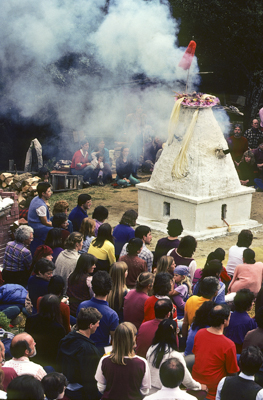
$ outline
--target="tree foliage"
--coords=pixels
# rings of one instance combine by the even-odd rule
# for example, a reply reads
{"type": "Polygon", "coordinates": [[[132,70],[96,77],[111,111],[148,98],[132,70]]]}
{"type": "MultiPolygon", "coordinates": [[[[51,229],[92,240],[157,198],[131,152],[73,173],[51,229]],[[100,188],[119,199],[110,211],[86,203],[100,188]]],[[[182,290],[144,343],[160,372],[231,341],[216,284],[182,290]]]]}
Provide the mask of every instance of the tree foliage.
{"type": "Polygon", "coordinates": [[[192,38],[197,42],[196,54],[198,58],[201,71],[211,71],[215,73],[204,79],[208,88],[217,91],[224,91],[228,93],[245,94],[247,98],[246,111],[247,118],[256,117],[259,107],[263,105],[263,42],[262,38],[263,26],[263,13],[262,0],[247,1],[239,0],[226,1],[222,0],[170,0],[174,17],[181,20],[181,32],[179,36],[180,45],[187,45],[192,38]]]}

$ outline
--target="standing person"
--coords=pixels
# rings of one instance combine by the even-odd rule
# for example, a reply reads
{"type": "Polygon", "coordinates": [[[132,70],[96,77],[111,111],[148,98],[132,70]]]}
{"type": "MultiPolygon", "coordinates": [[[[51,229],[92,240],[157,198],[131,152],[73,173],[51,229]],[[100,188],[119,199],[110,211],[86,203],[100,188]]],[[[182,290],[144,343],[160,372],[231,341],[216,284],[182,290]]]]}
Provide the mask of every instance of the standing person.
{"type": "Polygon", "coordinates": [[[102,318],[102,314],[94,307],[80,309],[77,320],[77,330],[71,332],[60,341],[57,358],[59,369],[65,375],[69,382],[69,384],[66,390],[66,395],[70,398],[74,398],[82,400],[98,400],[100,397],[97,388],[94,376],[100,359],[100,354],[91,337],[96,332],[102,318]]]}
{"type": "Polygon", "coordinates": [[[88,254],[92,254],[97,258],[96,271],[103,270],[109,272],[111,265],[116,261],[114,249],[114,241],[112,235],[112,228],[108,223],[104,223],[99,227],[97,236],[91,243],[89,247],[88,254]]]}
{"type": "Polygon", "coordinates": [[[144,306],[145,302],[148,298],[148,292],[152,289],[154,280],[154,275],[149,272],[145,272],[140,274],[137,278],[136,285],[136,289],[130,290],[128,294],[124,298],[124,321],[130,322],[134,324],[138,330],[141,324],[144,318],[144,306]]]}
{"type": "Polygon", "coordinates": [[[133,289],[136,285],[137,279],[140,274],[140,273],[148,271],[147,270],[147,266],[146,261],[145,261],[138,257],[138,255],[141,251],[142,249],[143,243],[142,239],[134,238],[130,240],[128,244],[127,249],[128,254],[119,258],[119,261],[125,262],[128,267],[128,273],[126,281],[129,288],[133,289]]]}
{"type": "Polygon", "coordinates": [[[191,375],[186,365],[184,358],[182,354],[178,352],[177,341],[177,326],[176,322],[168,319],[163,319],[159,324],[154,336],[153,341],[151,346],[148,350],[146,356],[149,366],[151,374],[151,382],[152,388],[158,389],[162,389],[162,384],[160,378],[159,373],[161,365],[167,360],[171,358],[175,358],[183,364],[184,368],[184,378],[182,382],[186,389],[195,390],[205,390],[207,389],[206,385],[202,385],[194,380],[191,375]]]}
{"type": "Polygon", "coordinates": [[[110,307],[117,312],[119,319],[119,323],[123,322],[123,309],[124,299],[128,292],[126,284],[126,279],[128,272],[128,265],[124,262],[120,261],[116,262],[112,265],[109,273],[112,279],[113,285],[112,289],[108,296],[108,302],[110,307]]]}
{"type": "Polygon", "coordinates": [[[3,268],[2,275],[5,283],[14,283],[19,284],[26,287],[27,283],[30,273],[30,268],[32,261],[32,255],[30,251],[26,246],[29,246],[33,239],[33,230],[31,227],[24,225],[26,226],[20,226],[15,232],[15,240],[7,243],[4,255],[3,262],[3,268]]]}
{"type": "Polygon", "coordinates": [[[253,151],[256,164],[257,167],[259,172],[258,177],[254,178],[255,188],[259,190],[257,191],[262,191],[263,189],[263,138],[260,138],[258,142],[258,147],[253,151]]]}
{"type": "Polygon", "coordinates": [[[96,223],[94,234],[95,232],[95,236],[97,236],[99,227],[103,224],[108,217],[108,211],[106,207],[102,206],[97,206],[94,210],[92,215],[92,219],[95,220],[95,224],[96,223]]]}
{"type": "Polygon", "coordinates": [[[261,130],[259,128],[259,123],[257,119],[253,119],[251,123],[251,128],[247,129],[244,134],[244,137],[247,138],[249,148],[252,149],[256,149],[258,145],[258,141],[261,139],[263,139],[263,134],[261,130]]]}
{"type": "Polygon", "coordinates": [[[243,186],[254,186],[254,179],[258,177],[258,171],[255,160],[254,154],[251,150],[247,150],[243,155],[238,167],[238,171],[237,171],[239,176],[240,182],[243,186]]]}
{"type": "Polygon", "coordinates": [[[83,193],[78,196],[78,205],[73,209],[69,215],[68,219],[72,222],[73,226],[73,230],[78,232],[80,229],[81,224],[83,220],[83,219],[88,217],[87,210],[91,208],[92,203],[91,196],[87,194],[83,193]]]}
{"type": "Polygon", "coordinates": [[[261,288],[263,281],[263,262],[255,262],[255,252],[251,249],[245,249],[243,253],[243,264],[236,266],[233,278],[228,288],[229,293],[238,291],[243,288],[250,289],[254,294],[256,296],[261,288]]]}
{"type": "Polygon", "coordinates": [[[59,275],[63,278],[65,286],[64,289],[64,294],[66,293],[67,289],[68,282],[68,278],[75,268],[78,260],[80,256],[79,252],[82,248],[83,242],[83,236],[77,232],[72,232],[66,240],[65,245],[66,249],[59,254],[56,261],[54,275],[59,275]]]}
{"type": "MultiPolygon", "coordinates": [[[[152,240],[152,236],[151,229],[150,227],[143,225],[139,225],[135,230],[135,238],[140,238],[143,242],[143,246],[141,251],[138,255],[138,257],[146,261],[149,273],[150,272],[152,272],[153,258],[153,253],[145,246],[150,244],[152,240]]],[[[126,243],[123,247],[120,254],[120,257],[127,255],[127,247],[128,243],[126,243]]]]}
{"type": "Polygon", "coordinates": [[[90,300],[94,295],[91,284],[92,280],[92,275],[96,267],[97,258],[90,254],[81,254],[78,260],[75,268],[73,272],[69,275],[68,280],[67,296],[69,297],[70,312],[75,318],[77,309],[80,303],[85,300],[90,300]]]}
{"type": "Polygon", "coordinates": [[[99,391],[102,395],[101,399],[108,399],[121,400],[125,397],[126,400],[141,400],[148,392],[151,386],[149,367],[146,360],[136,355],[134,351],[136,330],[135,326],[128,322],[124,322],[117,327],[113,340],[113,346],[111,354],[101,358],[96,372],[95,377],[99,391]]]}
{"type": "Polygon", "coordinates": [[[84,218],[82,221],[80,229],[80,233],[82,234],[84,238],[83,245],[82,249],[79,252],[80,254],[87,253],[89,249],[89,247],[91,243],[95,237],[95,229],[96,223],[93,219],[89,218],[84,218]]]}
{"type": "Polygon", "coordinates": [[[50,216],[48,207],[47,203],[51,196],[52,195],[51,186],[48,182],[42,182],[37,185],[38,196],[34,197],[30,204],[28,214],[28,225],[34,229],[34,239],[31,243],[30,249],[33,254],[37,246],[43,244],[46,238],[48,232],[52,227],[52,223],[50,220],[50,216]]]}
{"type": "Polygon", "coordinates": [[[210,312],[209,317],[209,328],[205,328],[198,331],[195,337],[193,351],[195,355],[195,362],[193,366],[192,373],[193,378],[199,382],[207,385],[208,389],[207,399],[214,400],[218,383],[226,375],[234,374],[239,371],[236,355],[236,349],[234,343],[223,335],[224,328],[228,326],[230,318],[230,310],[228,306],[224,304],[215,306],[210,312]]]}
{"type": "Polygon", "coordinates": [[[132,160],[128,157],[129,155],[129,148],[123,146],[121,149],[120,153],[120,157],[116,159],[116,171],[117,175],[116,177],[116,181],[119,186],[126,187],[140,183],[140,181],[133,176],[134,165],[133,164],[132,160]]]}
{"type": "Polygon", "coordinates": [[[157,243],[155,248],[153,265],[156,266],[159,259],[163,256],[167,254],[169,250],[176,248],[178,248],[180,241],[178,238],[182,233],[183,231],[183,227],[180,219],[172,219],[168,221],[167,229],[168,233],[168,237],[163,238],[159,239],[157,243]]]}
{"type": "Polygon", "coordinates": [[[243,253],[246,248],[249,248],[253,240],[253,235],[251,231],[249,230],[242,230],[239,234],[237,244],[233,246],[229,249],[229,253],[228,262],[226,267],[227,273],[232,279],[233,277],[236,266],[243,263],[243,253]]]}
{"type": "Polygon", "coordinates": [[[124,244],[129,242],[129,240],[135,237],[135,232],[133,228],[132,227],[136,225],[136,220],[138,216],[138,214],[135,210],[131,209],[125,212],[122,216],[121,220],[118,225],[114,228],[113,232],[113,236],[115,240],[115,254],[117,259],[120,255],[120,253],[124,244]]]}
{"type": "Polygon", "coordinates": [[[95,343],[101,354],[104,354],[104,347],[109,346],[109,336],[113,337],[115,330],[119,323],[118,314],[108,306],[107,297],[112,288],[112,279],[106,271],[99,271],[93,276],[92,283],[92,288],[95,295],[94,297],[87,301],[82,302],[78,307],[77,312],[77,316],[82,308],[93,307],[97,308],[103,316],[100,322],[100,326],[98,328],[96,332],[91,335],[91,338],[95,343]]]}
{"type": "Polygon", "coordinates": [[[178,248],[168,252],[167,255],[169,255],[173,257],[176,265],[183,265],[188,267],[189,269],[190,279],[192,283],[194,275],[197,266],[195,261],[192,257],[195,251],[197,246],[197,242],[195,238],[192,236],[188,235],[184,237],[183,237],[180,242],[178,248]]]}
{"type": "Polygon", "coordinates": [[[238,398],[240,400],[254,399],[259,400],[263,400],[263,389],[259,384],[255,382],[255,375],[260,369],[262,365],[263,361],[263,355],[259,348],[255,346],[251,346],[242,351],[239,362],[241,371],[239,375],[222,378],[217,387],[216,400],[225,400],[238,398]]]}
{"type": "Polygon", "coordinates": [[[234,126],[234,130],[233,135],[228,138],[227,141],[229,147],[230,153],[234,163],[235,167],[238,167],[239,164],[244,153],[244,152],[248,150],[248,141],[243,135],[242,137],[242,132],[241,125],[239,124],[235,124],[234,126]]]}
{"type": "Polygon", "coordinates": [[[42,297],[39,304],[39,312],[35,315],[27,317],[25,328],[25,332],[26,332],[33,336],[37,343],[38,349],[35,359],[38,363],[44,366],[51,366],[55,369],[57,368],[56,363],[56,357],[60,340],[67,334],[62,324],[60,309],[60,301],[56,295],[52,294],[47,294],[42,297]]]}
{"type": "Polygon", "coordinates": [[[85,137],[84,139],[80,141],[81,149],[75,152],[72,159],[71,168],[71,174],[74,175],[83,175],[83,179],[86,184],[89,180],[90,176],[93,171],[94,167],[90,162],[88,151],[89,149],[89,143],[85,137]]]}

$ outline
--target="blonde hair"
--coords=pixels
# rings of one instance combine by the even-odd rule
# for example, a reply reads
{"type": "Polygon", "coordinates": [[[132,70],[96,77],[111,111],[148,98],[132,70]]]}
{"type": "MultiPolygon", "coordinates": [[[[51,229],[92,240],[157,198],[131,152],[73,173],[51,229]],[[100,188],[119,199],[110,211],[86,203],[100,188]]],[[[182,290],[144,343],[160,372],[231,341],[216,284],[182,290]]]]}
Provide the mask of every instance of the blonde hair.
{"type": "Polygon", "coordinates": [[[112,264],[111,268],[109,272],[110,275],[112,279],[113,284],[112,289],[109,294],[107,300],[111,308],[114,309],[114,304],[117,297],[118,301],[119,308],[122,308],[124,299],[123,298],[124,291],[127,290],[125,272],[128,271],[128,267],[126,263],[122,261],[120,261],[112,264]]]}
{"type": "Polygon", "coordinates": [[[157,263],[157,267],[156,274],[160,273],[161,272],[168,272],[169,268],[170,268],[174,260],[174,258],[170,256],[166,256],[166,255],[160,258],[157,263]]]}
{"type": "MultiPolygon", "coordinates": [[[[188,276],[185,276],[185,277],[181,282],[177,284],[179,286],[183,284],[185,284],[188,288],[188,295],[191,296],[192,294],[192,288],[190,280],[188,276]]],[[[176,291],[176,288],[175,289],[176,291]]]]}
{"type": "Polygon", "coordinates": [[[110,357],[112,362],[121,365],[126,365],[124,359],[126,357],[133,358],[135,355],[134,346],[135,348],[135,336],[137,332],[136,327],[132,323],[128,322],[124,322],[117,326],[113,338],[113,346],[112,351],[110,357]]]}
{"type": "Polygon", "coordinates": [[[84,237],[85,240],[88,235],[88,237],[95,236],[95,228],[96,224],[95,220],[94,220],[90,218],[84,218],[81,224],[80,230],[79,231],[84,237]]]}

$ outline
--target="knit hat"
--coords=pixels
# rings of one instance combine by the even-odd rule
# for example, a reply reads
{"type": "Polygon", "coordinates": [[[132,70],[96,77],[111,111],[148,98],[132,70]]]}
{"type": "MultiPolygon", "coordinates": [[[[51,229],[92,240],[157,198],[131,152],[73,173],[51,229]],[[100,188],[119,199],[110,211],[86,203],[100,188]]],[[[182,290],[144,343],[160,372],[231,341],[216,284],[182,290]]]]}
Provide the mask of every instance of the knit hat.
{"type": "Polygon", "coordinates": [[[178,265],[174,270],[174,274],[183,275],[188,276],[189,274],[189,268],[186,266],[182,265],[178,265]]]}
{"type": "Polygon", "coordinates": [[[34,252],[34,257],[35,261],[36,261],[49,255],[52,255],[53,253],[53,251],[49,246],[45,245],[41,245],[37,247],[35,253],[34,252]]]}

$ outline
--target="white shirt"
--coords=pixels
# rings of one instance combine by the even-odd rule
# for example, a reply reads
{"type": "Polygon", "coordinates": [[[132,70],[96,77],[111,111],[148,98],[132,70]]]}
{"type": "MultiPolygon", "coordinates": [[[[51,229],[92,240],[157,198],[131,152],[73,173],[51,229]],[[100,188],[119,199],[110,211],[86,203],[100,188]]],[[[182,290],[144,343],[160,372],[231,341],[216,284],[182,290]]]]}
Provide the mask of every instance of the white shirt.
{"type": "MultiPolygon", "coordinates": [[[[226,377],[225,377],[221,379],[218,385],[217,390],[216,396],[215,400],[220,400],[221,398],[221,393],[226,377]]],[[[242,372],[240,372],[239,376],[244,379],[249,380],[255,381],[253,380],[255,380],[254,376],[249,376],[245,374],[242,372]]],[[[263,398],[263,389],[262,389],[257,393],[256,400],[262,400],[263,398]]]]}
{"type": "Polygon", "coordinates": [[[153,394],[145,397],[144,400],[176,400],[196,400],[196,397],[193,396],[180,389],[179,387],[173,388],[167,388],[163,386],[162,386],[161,390],[160,390],[153,394]]]}
{"type": "MultiPolygon", "coordinates": [[[[160,367],[163,363],[164,362],[171,358],[175,358],[179,361],[181,362],[184,367],[185,373],[183,382],[182,382],[184,386],[188,389],[195,390],[201,390],[201,384],[193,379],[188,369],[187,368],[185,360],[182,354],[175,350],[171,350],[171,352],[167,353],[164,354],[163,358],[159,367],[159,368],[154,367],[152,363],[154,359],[154,354],[152,354],[153,350],[157,347],[157,343],[156,345],[152,345],[148,350],[146,356],[150,370],[151,374],[151,381],[152,387],[154,387],[158,389],[162,389],[162,384],[160,379],[159,372],[160,367]]],[[[166,349],[167,351],[167,346],[166,349]]]]}
{"type": "Polygon", "coordinates": [[[32,375],[37,379],[41,381],[42,379],[46,374],[46,373],[42,366],[33,362],[29,360],[29,358],[24,356],[17,359],[16,358],[12,358],[12,359],[6,362],[5,361],[4,367],[10,367],[14,369],[18,376],[26,374],[32,375]]]}
{"type": "Polygon", "coordinates": [[[238,247],[237,245],[233,245],[229,250],[228,262],[226,268],[228,274],[233,276],[236,266],[240,264],[243,264],[243,253],[246,248],[247,247],[238,247]]]}

